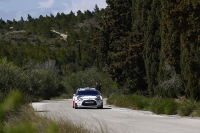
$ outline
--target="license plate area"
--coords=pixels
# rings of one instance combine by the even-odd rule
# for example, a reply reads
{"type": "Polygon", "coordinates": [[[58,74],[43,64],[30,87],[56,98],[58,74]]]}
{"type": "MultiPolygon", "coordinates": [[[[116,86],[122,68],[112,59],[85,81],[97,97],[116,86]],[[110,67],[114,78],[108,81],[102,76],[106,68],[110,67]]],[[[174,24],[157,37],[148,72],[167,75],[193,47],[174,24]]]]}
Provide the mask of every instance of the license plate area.
{"type": "Polygon", "coordinates": [[[96,101],[92,100],[85,100],[87,101],[83,101],[82,105],[85,106],[97,105],[96,101]]]}

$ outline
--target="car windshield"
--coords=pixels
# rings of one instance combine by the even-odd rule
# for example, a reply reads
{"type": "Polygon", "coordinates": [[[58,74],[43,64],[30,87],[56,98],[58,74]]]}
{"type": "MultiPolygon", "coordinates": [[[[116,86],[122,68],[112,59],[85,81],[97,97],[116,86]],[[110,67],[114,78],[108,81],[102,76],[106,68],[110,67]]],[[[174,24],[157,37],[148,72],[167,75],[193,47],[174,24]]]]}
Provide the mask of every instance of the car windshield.
{"type": "Polygon", "coordinates": [[[78,90],[77,95],[98,95],[98,92],[96,91],[79,91],[78,90]]]}

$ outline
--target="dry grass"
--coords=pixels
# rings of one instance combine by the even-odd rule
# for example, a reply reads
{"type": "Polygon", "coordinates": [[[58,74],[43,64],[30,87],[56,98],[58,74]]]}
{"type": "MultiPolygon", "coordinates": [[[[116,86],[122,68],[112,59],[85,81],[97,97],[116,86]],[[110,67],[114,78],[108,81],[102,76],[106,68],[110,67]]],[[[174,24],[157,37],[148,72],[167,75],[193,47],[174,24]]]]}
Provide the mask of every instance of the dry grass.
{"type": "Polygon", "coordinates": [[[84,124],[73,123],[69,120],[66,119],[68,118],[51,118],[48,116],[47,116],[46,112],[35,112],[35,111],[31,106],[27,105],[26,106],[22,106],[18,111],[10,112],[10,113],[6,115],[6,118],[4,122],[4,126],[6,130],[15,129],[16,127],[16,129],[20,127],[24,129],[26,131],[27,129],[29,133],[74,133],[109,133],[109,130],[106,125],[97,120],[97,121],[99,124],[100,128],[96,127],[94,127],[90,129],[86,129],[86,127],[82,125],[84,124]]]}
{"type": "MultiPolygon", "coordinates": [[[[54,122],[53,120],[48,118],[44,116],[37,115],[33,108],[27,105],[20,108],[19,111],[10,113],[6,116],[6,120],[4,121],[4,125],[5,129],[13,128],[21,126],[30,126],[33,131],[33,132],[40,133],[79,133],[89,133],[92,132],[88,130],[83,127],[84,126],[78,125],[72,124],[72,123],[66,120],[59,120],[58,122],[54,122]]],[[[31,129],[30,132],[31,133],[31,129]]]]}

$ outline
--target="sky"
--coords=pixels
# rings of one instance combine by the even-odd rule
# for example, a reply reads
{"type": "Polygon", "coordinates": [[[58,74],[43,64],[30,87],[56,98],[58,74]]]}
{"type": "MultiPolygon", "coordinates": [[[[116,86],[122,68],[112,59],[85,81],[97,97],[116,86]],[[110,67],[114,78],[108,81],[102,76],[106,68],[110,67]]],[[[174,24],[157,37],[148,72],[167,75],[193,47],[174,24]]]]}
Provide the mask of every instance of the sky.
{"type": "Polygon", "coordinates": [[[106,5],[106,0],[0,0],[0,19],[2,19],[5,21],[9,20],[13,21],[14,18],[17,22],[18,21],[23,17],[24,20],[27,20],[28,13],[33,18],[37,18],[41,15],[45,17],[46,15],[50,16],[50,14],[53,14],[55,17],[58,12],[68,14],[72,11],[76,14],[78,10],[82,11],[83,12],[87,10],[94,11],[94,8],[96,4],[100,9],[105,8],[106,8],[107,4],[106,5]]]}

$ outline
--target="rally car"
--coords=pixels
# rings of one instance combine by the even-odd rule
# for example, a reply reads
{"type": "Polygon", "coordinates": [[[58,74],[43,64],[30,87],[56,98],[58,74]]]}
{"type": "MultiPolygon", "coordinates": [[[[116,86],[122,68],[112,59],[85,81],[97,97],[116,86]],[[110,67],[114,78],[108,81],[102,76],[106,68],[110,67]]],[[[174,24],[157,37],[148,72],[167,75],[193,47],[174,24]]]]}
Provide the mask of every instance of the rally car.
{"type": "Polygon", "coordinates": [[[73,93],[72,103],[72,107],[76,109],[81,108],[86,108],[84,107],[92,108],[94,107],[102,109],[103,107],[103,99],[101,93],[97,90],[95,88],[85,87],[86,88],[81,88],[77,89],[76,93],[74,95],[73,93]]]}

